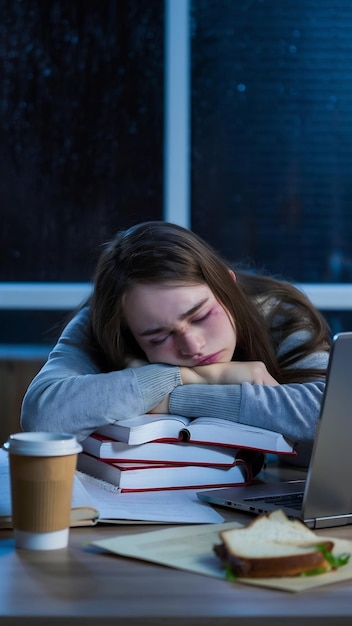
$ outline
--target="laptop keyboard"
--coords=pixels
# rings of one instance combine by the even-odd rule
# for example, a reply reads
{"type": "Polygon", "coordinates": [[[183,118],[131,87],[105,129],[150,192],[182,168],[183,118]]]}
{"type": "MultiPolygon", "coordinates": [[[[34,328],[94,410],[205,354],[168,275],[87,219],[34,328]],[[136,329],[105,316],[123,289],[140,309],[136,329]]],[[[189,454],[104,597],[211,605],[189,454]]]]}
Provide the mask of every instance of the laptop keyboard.
{"type": "Polygon", "coordinates": [[[254,498],[250,498],[246,501],[254,502],[258,502],[258,501],[269,504],[273,504],[281,506],[286,507],[300,511],[302,509],[303,501],[303,492],[298,493],[286,494],[275,496],[262,497],[254,498]]]}

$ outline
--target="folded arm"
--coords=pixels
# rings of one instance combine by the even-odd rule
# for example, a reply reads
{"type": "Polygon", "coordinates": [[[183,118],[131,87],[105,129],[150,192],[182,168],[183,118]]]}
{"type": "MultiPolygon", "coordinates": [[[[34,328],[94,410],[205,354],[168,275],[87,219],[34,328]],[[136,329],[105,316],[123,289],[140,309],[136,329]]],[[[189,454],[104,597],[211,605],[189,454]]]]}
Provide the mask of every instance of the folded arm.
{"type": "Polygon", "coordinates": [[[179,367],[156,364],[103,373],[85,348],[88,310],[84,308],[70,323],[63,332],[57,344],[49,356],[48,360],[29,386],[22,404],[21,421],[23,430],[67,431],[75,434],[80,441],[91,432],[101,426],[144,413],[148,412],[172,391],[181,381],[179,367]]]}
{"type": "Polygon", "coordinates": [[[169,412],[194,417],[201,415],[224,418],[232,421],[277,431],[295,442],[313,440],[315,435],[325,383],[319,380],[318,382],[312,382],[271,386],[246,383],[239,385],[186,385],[176,388],[169,396],[169,412]]]}

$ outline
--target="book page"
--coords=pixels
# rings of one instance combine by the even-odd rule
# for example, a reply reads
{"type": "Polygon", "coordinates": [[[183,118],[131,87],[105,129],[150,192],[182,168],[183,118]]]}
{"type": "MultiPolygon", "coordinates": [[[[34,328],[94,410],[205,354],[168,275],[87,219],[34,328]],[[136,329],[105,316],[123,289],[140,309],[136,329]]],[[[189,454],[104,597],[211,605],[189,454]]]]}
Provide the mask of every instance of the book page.
{"type": "Polygon", "coordinates": [[[120,493],[117,487],[106,482],[87,475],[77,471],[80,480],[100,513],[99,521],[112,521],[123,520],[166,523],[218,523],[223,521],[223,517],[216,512],[210,505],[203,506],[193,490],[168,490],[131,493],[120,493]]]}

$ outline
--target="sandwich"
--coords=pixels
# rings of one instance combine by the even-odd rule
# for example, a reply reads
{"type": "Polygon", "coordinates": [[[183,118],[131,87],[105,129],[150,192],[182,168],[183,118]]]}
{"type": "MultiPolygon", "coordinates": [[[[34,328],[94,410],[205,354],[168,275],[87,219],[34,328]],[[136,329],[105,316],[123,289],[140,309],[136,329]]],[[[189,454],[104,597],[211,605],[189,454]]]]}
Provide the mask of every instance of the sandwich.
{"type": "Polygon", "coordinates": [[[334,542],[319,537],[299,520],[290,520],[283,511],[279,510],[271,513],[261,515],[246,527],[227,530],[219,532],[221,544],[214,546],[214,550],[226,569],[228,578],[244,577],[249,578],[262,578],[305,575],[322,573],[338,567],[347,563],[350,555],[346,554],[335,557],[332,553],[334,542]]]}

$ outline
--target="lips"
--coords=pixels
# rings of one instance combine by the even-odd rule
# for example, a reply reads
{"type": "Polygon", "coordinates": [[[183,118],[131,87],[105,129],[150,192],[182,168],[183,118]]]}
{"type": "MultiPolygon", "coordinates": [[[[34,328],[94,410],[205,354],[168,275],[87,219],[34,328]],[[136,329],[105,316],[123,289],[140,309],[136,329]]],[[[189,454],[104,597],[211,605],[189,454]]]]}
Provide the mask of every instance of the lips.
{"type": "Polygon", "coordinates": [[[221,352],[216,352],[218,353],[213,354],[201,359],[197,362],[197,365],[205,365],[215,363],[219,361],[220,359],[221,352]]]}

